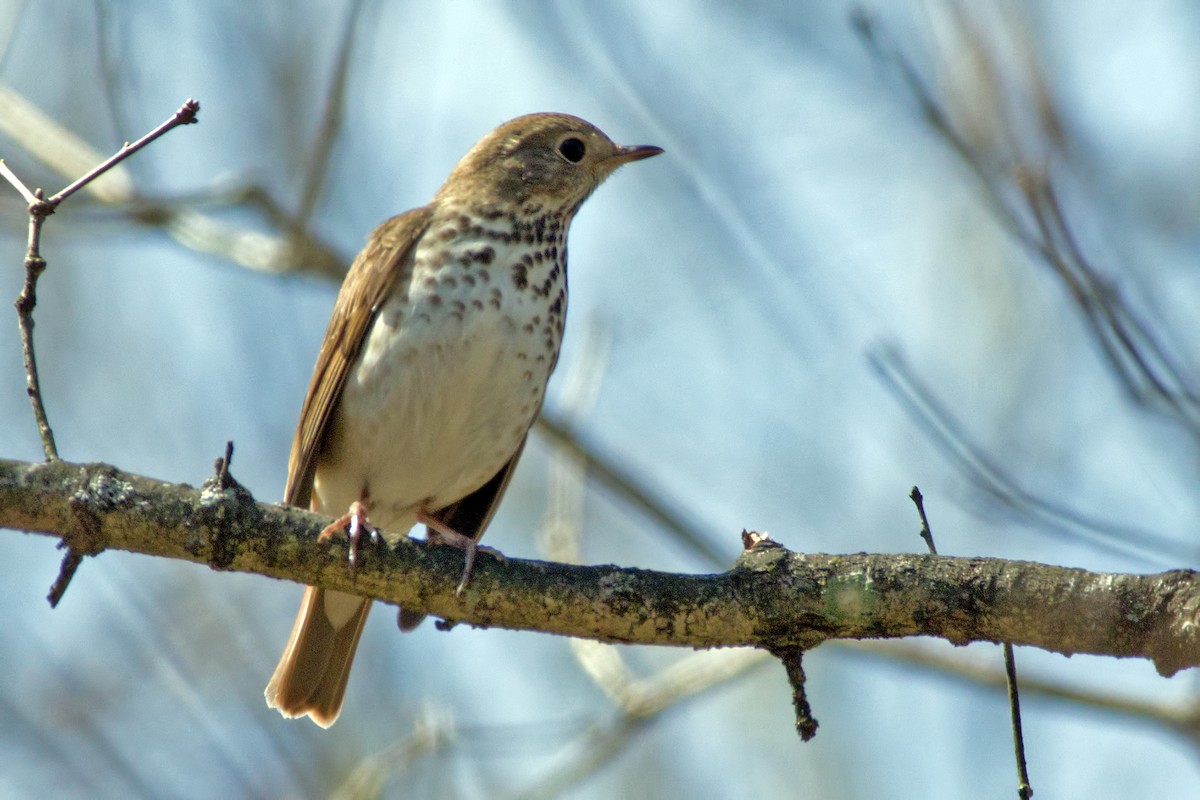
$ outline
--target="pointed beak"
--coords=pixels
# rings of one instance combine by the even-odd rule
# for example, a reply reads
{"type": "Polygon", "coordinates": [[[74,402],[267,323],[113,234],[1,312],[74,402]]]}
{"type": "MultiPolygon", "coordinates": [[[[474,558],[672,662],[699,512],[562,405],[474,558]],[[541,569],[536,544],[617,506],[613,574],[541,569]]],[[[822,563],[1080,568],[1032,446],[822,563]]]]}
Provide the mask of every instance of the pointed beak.
{"type": "Polygon", "coordinates": [[[617,147],[613,154],[605,161],[614,169],[618,166],[652,157],[664,152],[662,148],[650,145],[617,147]]]}

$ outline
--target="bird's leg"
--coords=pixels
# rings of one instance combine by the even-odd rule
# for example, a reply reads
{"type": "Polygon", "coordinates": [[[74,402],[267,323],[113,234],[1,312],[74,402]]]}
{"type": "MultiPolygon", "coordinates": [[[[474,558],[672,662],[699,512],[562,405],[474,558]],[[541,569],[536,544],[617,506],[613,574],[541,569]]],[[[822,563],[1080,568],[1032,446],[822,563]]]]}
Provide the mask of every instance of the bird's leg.
{"type": "Polygon", "coordinates": [[[456,594],[461,595],[468,583],[472,571],[476,553],[481,550],[500,560],[507,560],[503,553],[496,549],[485,545],[478,544],[476,540],[459,533],[422,510],[417,511],[417,520],[428,527],[429,533],[428,541],[434,542],[455,547],[463,550],[465,554],[465,561],[464,568],[460,582],[456,590],[456,594]]]}
{"type": "Polygon", "coordinates": [[[373,542],[378,542],[381,537],[377,528],[370,524],[367,515],[368,497],[364,494],[362,499],[351,504],[347,514],[337,519],[321,531],[317,540],[324,543],[338,533],[346,533],[349,542],[348,557],[350,571],[353,576],[358,566],[362,535],[365,531],[373,542]]]}

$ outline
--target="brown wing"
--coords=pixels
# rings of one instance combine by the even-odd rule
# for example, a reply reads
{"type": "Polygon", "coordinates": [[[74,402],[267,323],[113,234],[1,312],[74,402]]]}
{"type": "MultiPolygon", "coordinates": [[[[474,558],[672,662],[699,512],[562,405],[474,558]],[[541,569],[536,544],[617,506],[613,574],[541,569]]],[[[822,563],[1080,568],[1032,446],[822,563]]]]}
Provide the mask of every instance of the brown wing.
{"type": "Polygon", "coordinates": [[[444,508],[429,514],[456,532],[478,541],[491,520],[508,485],[527,440],[527,436],[521,442],[513,456],[496,475],[476,491],[444,508]]]}
{"type": "Polygon", "coordinates": [[[317,454],[351,368],[357,357],[370,326],[382,304],[397,283],[406,277],[411,267],[411,255],[416,243],[427,228],[432,211],[429,207],[422,207],[389,219],[376,228],[350,268],[336,301],[304,402],[289,458],[288,475],[284,499],[286,503],[307,508],[310,504],[317,454]]]}

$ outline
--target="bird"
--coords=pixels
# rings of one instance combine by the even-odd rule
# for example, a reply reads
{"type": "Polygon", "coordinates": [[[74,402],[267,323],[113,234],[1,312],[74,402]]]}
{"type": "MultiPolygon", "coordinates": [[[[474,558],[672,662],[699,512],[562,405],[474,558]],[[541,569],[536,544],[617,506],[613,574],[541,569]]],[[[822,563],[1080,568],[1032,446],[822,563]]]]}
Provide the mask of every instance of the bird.
{"type": "MultiPolygon", "coordinates": [[[[429,204],[388,219],[372,232],[344,278],[314,367],[289,456],[284,502],[338,518],[322,533],[322,539],[342,529],[350,534],[352,565],[358,535],[376,529],[392,544],[418,524],[425,524],[429,541],[463,548],[466,559],[459,591],[466,585],[482,535],[503,496],[543,402],[548,379],[557,363],[567,308],[567,232],[583,201],[619,166],[663,153],[655,146],[619,146],[588,121],[566,114],[537,112],[505,122],[480,139],[456,165],[429,204]]],[[[340,715],[352,662],[372,601],[355,595],[308,586],[283,655],[265,691],[266,703],[288,718],[307,717],[327,729],[340,715]]],[[[401,608],[397,621],[403,631],[414,628],[425,614],[401,608]]]]}

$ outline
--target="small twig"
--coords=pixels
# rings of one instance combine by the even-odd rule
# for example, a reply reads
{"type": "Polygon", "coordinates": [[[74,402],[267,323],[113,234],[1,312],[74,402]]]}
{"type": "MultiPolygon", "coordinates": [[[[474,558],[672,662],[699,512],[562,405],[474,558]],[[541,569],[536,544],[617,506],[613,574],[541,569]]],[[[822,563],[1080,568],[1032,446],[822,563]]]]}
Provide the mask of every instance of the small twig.
{"type": "Polygon", "coordinates": [[[56,607],[62,598],[84,556],[83,554],[69,547],[61,563],[59,575],[51,587],[47,599],[52,608],[56,607]]]}
{"type": "MultiPolygon", "coordinates": [[[[1012,644],[1004,641],[1003,646],[1006,679],[1019,785],[1018,794],[1021,800],[1028,800],[1034,794],[1028,779],[1027,766],[1023,739],[1014,651],[1012,644]]],[[[917,507],[922,526],[921,535],[933,555],[938,555],[923,503],[923,497],[918,487],[914,486],[909,496],[917,507]]]]}
{"type": "Polygon", "coordinates": [[[1014,741],[1014,753],[1016,761],[1018,780],[1018,795],[1021,800],[1029,800],[1034,793],[1029,781],[1023,737],[1020,709],[1018,686],[1015,664],[1014,650],[1011,643],[1006,642],[1003,646],[1004,650],[1008,694],[1014,741]]]}
{"type": "Polygon", "coordinates": [[[172,117],[133,143],[127,143],[113,155],[46,201],[55,207],[70,196],[87,185],[119,163],[178,126],[196,123],[200,106],[199,102],[189,98],[172,117]]]}
{"type": "Polygon", "coordinates": [[[27,204],[32,205],[40,201],[39,199],[10,168],[5,160],[0,157],[0,175],[10,182],[20,193],[27,203],[27,204]]]}
{"type": "MultiPolygon", "coordinates": [[[[33,195],[34,199],[29,208],[30,220],[27,253],[24,260],[25,278],[23,287],[14,304],[17,313],[27,385],[27,390],[47,462],[59,459],[57,449],[42,398],[33,339],[33,311],[36,305],[36,283],[46,267],[46,263],[39,253],[41,227],[47,210],[39,188],[33,195]]],[[[17,181],[18,188],[23,189],[23,184],[17,181]]]]}
{"type": "Polygon", "coordinates": [[[220,489],[227,489],[234,483],[231,479],[229,470],[234,449],[233,441],[231,440],[226,443],[225,451],[223,456],[215,460],[214,466],[215,480],[220,489]]]}
{"type": "Polygon", "coordinates": [[[45,198],[41,189],[31,190],[0,158],[0,175],[15,187],[29,205],[29,230],[25,261],[25,283],[15,302],[22,343],[23,357],[27,381],[27,390],[47,461],[56,461],[59,456],[42,397],[33,340],[33,311],[36,306],[36,283],[46,268],[46,262],[40,254],[40,235],[45,218],[52,214],[63,201],[131,155],[177,126],[195,123],[200,103],[189,98],[171,118],[132,144],[126,143],[118,152],[89,171],[49,199],[45,198]]]}
{"type": "MultiPolygon", "coordinates": [[[[26,256],[24,260],[25,280],[21,291],[14,303],[20,331],[28,394],[47,462],[59,461],[59,455],[43,401],[33,339],[37,281],[46,268],[46,261],[40,254],[40,237],[44,221],[65,200],[125,159],[177,126],[195,122],[200,103],[190,98],[171,118],[132,144],[126,143],[118,152],[89,171],[52,197],[46,200],[42,189],[31,190],[0,158],[0,175],[10,182],[28,203],[29,227],[26,256]]],[[[62,598],[87,550],[68,545],[59,573],[46,598],[55,608],[62,598]]],[[[226,479],[231,446],[226,451],[226,479]]]]}
{"type": "Polygon", "coordinates": [[[803,649],[798,647],[785,647],[771,650],[772,654],[779,658],[785,669],[792,691],[796,717],[795,727],[803,742],[810,741],[816,734],[818,722],[812,715],[805,688],[806,676],[802,665],[803,649]]]}
{"type": "Polygon", "coordinates": [[[931,554],[937,555],[937,551],[930,528],[923,503],[923,496],[917,486],[914,486],[910,493],[910,497],[916,506],[921,522],[921,528],[920,535],[924,539],[931,554]]]}

